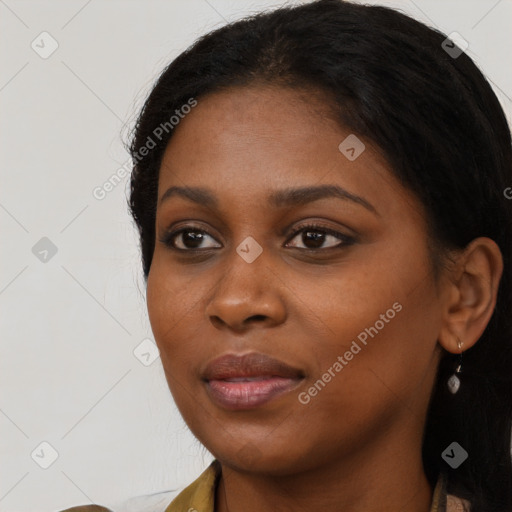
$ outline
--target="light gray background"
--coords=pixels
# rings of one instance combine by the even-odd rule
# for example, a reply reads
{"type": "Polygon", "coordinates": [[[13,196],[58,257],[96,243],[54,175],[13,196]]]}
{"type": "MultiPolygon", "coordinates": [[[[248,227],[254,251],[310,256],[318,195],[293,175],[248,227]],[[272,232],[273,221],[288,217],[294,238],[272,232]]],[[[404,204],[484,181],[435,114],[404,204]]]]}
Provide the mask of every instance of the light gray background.
{"type": "MultiPolygon", "coordinates": [[[[1,334],[0,382],[0,512],[52,511],[93,501],[108,506],[133,496],[184,488],[211,462],[211,456],[190,434],[170,396],[159,358],[146,367],[133,352],[145,338],[153,340],[146,310],[137,237],[126,207],[127,177],[101,201],[93,197],[93,189],[105,183],[129,158],[121,142],[157,74],[199,35],[244,15],[283,2],[219,0],[64,0],[56,1],[0,0],[1,73],[0,82],[1,163],[0,222],[2,237],[0,288],[1,334]],[[45,60],[31,48],[32,41],[48,49],[50,40],[40,43],[43,30],[51,34],[60,47],[45,60]],[[57,247],[57,253],[43,262],[31,250],[45,236],[57,247]],[[51,450],[41,442],[48,442],[59,456],[46,470],[39,465],[51,462],[51,450]]],[[[512,0],[405,0],[372,2],[394,6],[447,33],[458,32],[469,42],[468,51],[492,82],[510,121],[512,110],[512,75],[509,56],[512,45],[512,0]]],[[[148,353],[145,344],[138,351],[148,353]]]]}

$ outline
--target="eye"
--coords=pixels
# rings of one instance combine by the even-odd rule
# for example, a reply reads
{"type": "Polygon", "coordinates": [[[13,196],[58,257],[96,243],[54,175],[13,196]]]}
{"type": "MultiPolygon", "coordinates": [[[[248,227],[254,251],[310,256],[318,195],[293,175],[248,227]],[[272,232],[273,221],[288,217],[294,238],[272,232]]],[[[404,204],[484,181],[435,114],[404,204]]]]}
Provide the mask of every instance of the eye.
{"type": "Polygon", "coordinates": [[[209,249],[217,247],[221,245],[216,245],[202,246],[203,242],[209,238],[214,239],[205,231],[197,228],[189,227],[185,227],[166,234],[160,241],[170,248],[185,251],[191,251],[201,249],[209,249]]]}
{"type": "MultiPolygon", "coordinates": [[[[292,240],[297,237],[297,235],[302,234],[300,241],[306,246],[302,249],[308,250],[331,249],[339,248],[353,244],[356,240],[354,238],[343,234],[329,228],[314,224],[307,224],[299,227],[294,233],[290,240],[292,240]],[[329,240],[334,240],[339,242],[327,247],[322,247],[324,243],[329,240]]],[[[300,248],[295,245],[292,247],[300,248]]]]}
{"type": "MultiPolygon", "coordinates": [[[[288,240],[292,240],[302,234],[301,242],[306,247],[299,247],[294,244],[290,245],[295,248],[312,251],[341,248],[353,244],[356,240],[352,237],[323,226],[315,224],[306,224],[299,226],[288,240]],[[323,245],[329,241],[337,242],[326,247],[323,245]]],[[[187,226],[167,233],[160,241],[167,247],[179,251],[188,252],[223,247],[219,244],[215,244],[203,245],[208,239],[215,240],[209,233],[202,229],[191,226],[187,226]]]]}

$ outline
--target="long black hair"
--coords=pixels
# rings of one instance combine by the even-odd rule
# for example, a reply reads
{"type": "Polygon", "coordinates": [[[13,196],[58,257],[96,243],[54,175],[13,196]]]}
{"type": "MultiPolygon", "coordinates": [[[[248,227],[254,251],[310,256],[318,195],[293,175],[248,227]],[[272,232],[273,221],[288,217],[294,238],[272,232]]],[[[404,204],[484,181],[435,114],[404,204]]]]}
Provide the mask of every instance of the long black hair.
{"type": "Polygon", "coordinates": [[[506,198],[512,184],[512,152],[510,131],[501,106],[484,76],[465,52],[457,56],[444,42],[447,36],[395,10],[379,6],[358,5],[338,0],[319,0],[304,5],[290,6],[248,17],[203,36],[167,66],[156,82],[139,115],[129,145],[133,163],[129,207],[140,234],[143,272],[146,282],[155,245],[155,221],[159,167],[166,146],[180,117],[207,93],[258,82],[324,91],[341,125],[371,140],[383,152],[400,182],[414,193],[424,205],[437,254],[446,249],[463,248],[476,237],[487,236],[499,245],[504,261],[504,272],[499,286],[497,306],[485,331],[477,343],[465,352],[460,392],[452,396],[445,385],[456,364],[456,356],[443,351],[424,429],[423,460],[426,475],[433,486],[441,471],[448,474],[448,492],[470,499],[473,512],[512,512],[511,424],[512,420],[512,200],[506,198]],[[440,455],[455,440],[470,454],[467,460],[456,469],[449,468],[440,455]]]}

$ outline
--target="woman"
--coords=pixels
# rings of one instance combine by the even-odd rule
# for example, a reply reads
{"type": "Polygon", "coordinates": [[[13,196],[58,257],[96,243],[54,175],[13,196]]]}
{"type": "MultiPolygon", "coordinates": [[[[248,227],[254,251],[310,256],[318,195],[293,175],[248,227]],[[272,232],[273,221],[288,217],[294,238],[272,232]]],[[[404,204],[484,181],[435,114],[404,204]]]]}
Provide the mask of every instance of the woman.
{"type": "Polygon", "coordinates": [[[192,432],[215,457],[213,464],[169,505],[165,511],[233,512],[330,510],[345,511],[438,511],[508,512],[512,511],[511,416],[512,367],[511,278],[512,203],[505,192],[512,184],[511,134],[498,100],[473,61],[442,34],[392,9],[321,0],[262,14],[229,25],[203,37],[166,67],[150,94],[138,119],[130,148],[133,159],[130,206],[140,234],[149,317],[173,398],[192,432]]]}

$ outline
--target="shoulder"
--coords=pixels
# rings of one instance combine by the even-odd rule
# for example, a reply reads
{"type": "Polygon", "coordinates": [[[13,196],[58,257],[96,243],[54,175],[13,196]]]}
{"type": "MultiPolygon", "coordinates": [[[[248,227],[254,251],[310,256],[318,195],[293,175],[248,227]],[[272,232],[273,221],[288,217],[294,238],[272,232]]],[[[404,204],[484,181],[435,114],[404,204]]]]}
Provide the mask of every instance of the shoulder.
{"type": "Polygon", "coordinates": [[[221,472],[221,467],[219,462],[215,458],[198,478],[176,495],[176,491],[168,491],[151,495],[132,498],[126,501],[121,504],[117,504],[113,509],[103,506],[95,504],[76,506],[58,512],[152,512],[157,509],[167,512],[186,512],[190,510],[201,510],[201,512],[213,512],[215,499],[215,491],[221,472]]]}
{"type": "Polygon", "coordinates": [[[454,495],[448,493],[448,475],[442,471],[438,476],[437,484],[436,484],[433,496],[432,504],[430,512],[471,512],[471,506],[469,501],[454,495]]]}
{"type": "Polygon", "coordinates": [[[175,491],[166,491],[145,495],[135,496],[119,502],[109,504],[109,507],[95,504],[76,506],[58,512],[155,512],[156,510],[163,511],[167,507],[179,492],[175,491]]]}
{"type": "Polygon", "coordinates": [[[457,497],[453,495],[447,495],[446,506],[446,512],[470,512],[471,509],[469,501],[462,498],[457,497]]]}

